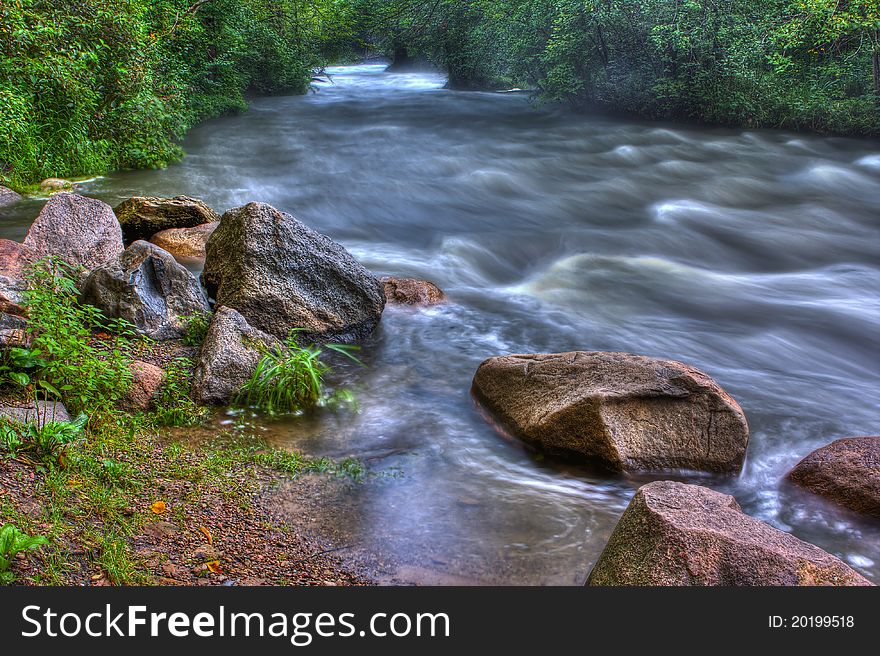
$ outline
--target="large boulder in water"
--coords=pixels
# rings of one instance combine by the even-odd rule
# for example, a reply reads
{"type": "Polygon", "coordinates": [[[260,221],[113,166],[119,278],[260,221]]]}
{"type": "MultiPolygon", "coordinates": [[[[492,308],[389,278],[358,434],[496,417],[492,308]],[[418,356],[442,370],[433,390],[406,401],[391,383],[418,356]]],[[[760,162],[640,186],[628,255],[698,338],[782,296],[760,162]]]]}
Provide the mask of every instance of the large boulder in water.
{"type": "Polygon", "coordinates": [[[814,451],[801,461],[789,474],[789,479],[813,493],[823,496],[836,503],[857,512],[880,518],[880,435],[840,439],[814,451]]]}
{"type": "Polygon", "coordinates": [[[156,246],[144,241],[136,241],[117,258],[91,272],[82,286],[82,301],[100,309],[107,317],[125,319],[146,335],[158,340],[179,338],[185,334],[188,317],[199,314],[208,314],[210,310],[207,299],[197,279],[168,253],[156,246]]]}
{"type": "Polygon", "coordinates": [[[115,212],[122,227],[126,243],[141,239],[147,240],[160,231],[177,228],[192,228],[200,225],[219,221],[221,217],[201,200],[185,196],[177,196],[173,198],[143,197],[132,197],[116,207],[115,212]]]}
{"type": "Polygon", "coordinates": [[[743,513],[733,497],[700,486],[660,480],[640,488],[619,521],[586,582],[590,585],[679,586],[729,586],[872,585],[869,581],[837,558],[819,548],[743,513]]]}
{"type": "Polygon", "coordinates": [[[738,403],[706,374],[686,364],[623,353],[599,352],[573,352],[556,354],[511,355],[483,361],[473,380],[473,395],[513,434],[551,453],[595,460],[614,470],[654,470],[685,469],[724,472],[738,471],[743,463],[749,436],[747,421],[738,403]]]}
{"type": "Polygon", "coordinates": [[[219,307],[214,315],[196,361],[191,388],[194,401],[209,405],[225,405],[232,401],[239,389],[253,374],[266,349],[283,347],[281,341],[273,336],[251,326],[239,312],[230,307],[219,307]]]}
{"type": "Polygon", "coordinates": [[[153,235],[150,241],[177,257],[204,259],[206,255],[206,243],[220,223],[214,222],[189,228],[173,228],[161,231],[153,235]]]}
{"type": "Polygon", "coordinates": [[[208,242],[203,280],[209,292],[219,305],[231,307],[239,311],[251,325],[284,340],[293,329],[302,329],[304,339],[322,342],[331,341],[348,342],[366,338],[379,322],[386,301],[382,284],[340,245],[309,228],[293,217],[263,203],[251,203],[227,212],[208,242]]]}
{"type": "Polygon", "coordinates": [[[55,195],[49,199],[30,228],[24,240],[24,245],[32,249],[41,256],[57,255],[71,263],[91,269],[116,257],[123,251],[122,232],[112,208],[104,202],[64,191],[55,195]]]}

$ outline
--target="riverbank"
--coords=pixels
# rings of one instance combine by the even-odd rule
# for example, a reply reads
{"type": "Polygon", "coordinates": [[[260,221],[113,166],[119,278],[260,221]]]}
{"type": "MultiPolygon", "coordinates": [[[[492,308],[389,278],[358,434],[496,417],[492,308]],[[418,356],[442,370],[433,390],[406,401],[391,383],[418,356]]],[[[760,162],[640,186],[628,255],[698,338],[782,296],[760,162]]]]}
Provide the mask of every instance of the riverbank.
{"type": "Polygon", "coordinates": [[[310,471],[324,471],[320,476],[342,476],[356,485],[357,472],[341,473],[328,461],[316,462],[273,450],[252,435],[227,433],[194,443],[190,437],[127,427],[105,427],[69,449],[58,468],[45,469],[21,460],[4,458],[0,470],[0,516],[28,534],[46,536],[48,544],[25,558],[16,559],[11,570],[20,585],[362,585],[370,582],[369,574],[342,563],[329,548],[288,516],[282,517],[272,494],[281,484],[296,486],[297,476],[310,471]]]}

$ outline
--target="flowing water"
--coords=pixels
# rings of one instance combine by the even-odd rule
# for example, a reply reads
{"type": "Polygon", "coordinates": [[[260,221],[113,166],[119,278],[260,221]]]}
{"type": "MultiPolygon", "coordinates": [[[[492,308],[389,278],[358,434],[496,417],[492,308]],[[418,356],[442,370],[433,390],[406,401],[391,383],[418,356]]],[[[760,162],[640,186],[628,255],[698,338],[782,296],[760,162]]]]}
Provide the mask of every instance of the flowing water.
{"type": "MultiPolygon", "coordinates": [[[[468,580],[499,583],[582,584],[641,477],[612,476],[540,459],[496,432],[477,411],[468,392],[477,365],[490,355],[582,349],[627,351],[683,360],[707,371],[741,403],[752,429],[748,460],[740,477],[678,476],[734,494],[745,511],[834,553],[880,583],[880,527],[791,488],[782,482],[786,471],[811,450],[839,437],[877,433],[880,428],[880,256],[880,143],[766,132],[681,127],[574,115],[557,108],[535,106],[525,95],[445,91],[439,74],[387,74],[379,64],[331,69],[332,79],[307,96],[259,99],[245,115],[209,121],[186,137],[187,158],[166,170],[119,173],[87,184],[84,191],[114,203],[131,195],[195,195],[222,210],[254,200],[266,201],[338,240],[377,273],[430,278],[445,290],[453,302],[428,310],[389,308],[363,356],[368,368],[345,367],[341,382],[356,393],[361,410],[263,425],[271,440],[311,453],[364,458],[374,476],[316,503],[340,539],[397,566],[396,581],[468,580]]],[[[0,214],[1,235],[20,239],[40,205],[28,201],[0,214]]]]}

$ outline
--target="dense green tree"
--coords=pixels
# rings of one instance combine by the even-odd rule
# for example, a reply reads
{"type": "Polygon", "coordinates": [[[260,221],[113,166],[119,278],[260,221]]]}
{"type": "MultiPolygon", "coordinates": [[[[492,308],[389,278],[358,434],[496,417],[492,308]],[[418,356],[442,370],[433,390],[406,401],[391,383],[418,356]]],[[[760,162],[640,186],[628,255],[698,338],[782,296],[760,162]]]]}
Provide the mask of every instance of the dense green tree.
{"type": "Polygon", "coordinates": [[[738,126],[795,128],[826,132],[880,136],[880,2],[872,0],[421,0],[4,0],[0,6],[0,179],[18,186],[49,176],[68,176],[124,167],[161,166],[181,155],[175,140],[200,119],[244,108],[246,95],[304,91],[315,67],[379,50],[401,67],[420,57],[446,69],[451,88],[488,88],[514,85],[531,87],[545,101],[653,118],[682,119],[738,126]]]}

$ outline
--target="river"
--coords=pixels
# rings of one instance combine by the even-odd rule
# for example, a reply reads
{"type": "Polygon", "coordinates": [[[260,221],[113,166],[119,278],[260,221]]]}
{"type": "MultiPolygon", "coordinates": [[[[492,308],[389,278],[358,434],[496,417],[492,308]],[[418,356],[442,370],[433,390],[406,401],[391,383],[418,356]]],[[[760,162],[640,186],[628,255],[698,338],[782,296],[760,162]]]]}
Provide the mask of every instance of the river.
{"type": "MultiPolygon", "coordinates": [[[[187,158],[163,171],[120,172],[85,184],[83,192],[115,203],[131,195],[194,195],[221,211],[254,200],[269,202],[334,238],[376,273],[429,278],[446,291],[452,303],[427,310],[388,308],[377,333],[361,352],[366,368],[344,366],[334,382],[355,392],[360,410],[260,424],[272,441],[313,454],[364,458],[371,475],[325,502],[322,518],[341,540],[392,563],[397,581],[559,584],[582,584],[634,490],[651,477],[610,476],[540,458],[496,433],[477,412],[469,393],[471,378],[482,359],[503,353],[616,350],[683,360],[707,371],[740,402],[751,424],[751,440],[744,472],[736,477],[675,476],[734,494],[746,512],[829,550],[880,584],[880,527],[787,486],[783,475],[810,450],[839,438],[880,431],[880,142],[765,131],[733,131],[574,115],[560,108],[536,105],[524,94],[452,92],[437,73],[385,73],[381,64],[328,69],[333,78],[306,96],[257,99],[246,114],[212,120],[193,129],[184,142],[187,158]]],[[[0,213],[0,236],[20,238],[40,207],[31,200],[0,213]]]]}

